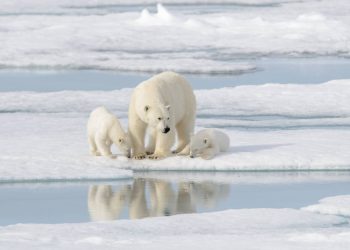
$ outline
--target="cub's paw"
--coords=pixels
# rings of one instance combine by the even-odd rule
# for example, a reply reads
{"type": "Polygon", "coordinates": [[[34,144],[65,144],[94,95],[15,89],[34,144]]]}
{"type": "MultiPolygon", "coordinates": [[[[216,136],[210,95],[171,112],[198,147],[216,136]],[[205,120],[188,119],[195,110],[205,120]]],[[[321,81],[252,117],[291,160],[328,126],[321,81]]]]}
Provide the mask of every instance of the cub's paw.
{"type": "Polygon", "coordinates": [[[132,157],[134,158],[132,159],[141,160],[146,158],[146,154],[142,153],[140,154],[138,154],[132,157]]]}

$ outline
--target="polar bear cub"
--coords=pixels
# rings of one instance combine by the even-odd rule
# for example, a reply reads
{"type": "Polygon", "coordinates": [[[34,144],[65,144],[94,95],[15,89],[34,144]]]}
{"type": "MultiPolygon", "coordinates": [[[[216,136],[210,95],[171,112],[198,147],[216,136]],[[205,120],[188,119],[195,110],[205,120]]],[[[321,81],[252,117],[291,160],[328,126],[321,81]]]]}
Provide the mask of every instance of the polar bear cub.
{"type": "Polygon", "coordinates": [[[198,132],[191,138],[190,147],[190,157],[193,158],[197,156],[201,156],[202,158],[207,160],[211,159],[220,152],[224,152],[227,151],[230,145],[230,140],[227,134],[215,129],[203,129],[198,132]]]}
{"type": "Polygon", "coordinates": [[[88,139],[91,154],[97,156],[101,155],[106,156],[112,158],[117,158],[113,156],[112,157],[111,148],[112,143],[114,143],[124,155],[130,158],[131,150],[130,142],[128,134],[124,132],[124,131],[116,116],[111,113],[104,107],[98,107],[91,112],[87,125],[88,139]]]}

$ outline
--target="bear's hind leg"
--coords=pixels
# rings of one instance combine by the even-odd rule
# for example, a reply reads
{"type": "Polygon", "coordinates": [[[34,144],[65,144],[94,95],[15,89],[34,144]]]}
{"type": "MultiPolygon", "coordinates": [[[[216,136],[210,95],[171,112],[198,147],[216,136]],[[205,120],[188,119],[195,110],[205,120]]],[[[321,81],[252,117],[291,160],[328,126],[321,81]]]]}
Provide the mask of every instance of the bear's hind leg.
{"type": "Polygon", "coordinates": [[[95,156],[99,156],[102,155],[98,152],[96,142],[95,144],[95,140],[93,136],[89,136],[88,139],[90,153],[95,156]]]}
{"type": "Polygon", "coordinates": [[[219,148],[217,147],[211,147],[213,148],[208,148],[203,151],[200,156],[201,156],[202,159],[209,160],[215,157],[215,155],[217,155],[219,151],[219,148]]]}
{"type": "Polygon", "coordinates": [[[101,155],[112,158],[115,158],[112,154],[110,149],[111,148],[106,145],[106,138],[96,137],[96,144],[98,149],[101,154],[101,155]]]}

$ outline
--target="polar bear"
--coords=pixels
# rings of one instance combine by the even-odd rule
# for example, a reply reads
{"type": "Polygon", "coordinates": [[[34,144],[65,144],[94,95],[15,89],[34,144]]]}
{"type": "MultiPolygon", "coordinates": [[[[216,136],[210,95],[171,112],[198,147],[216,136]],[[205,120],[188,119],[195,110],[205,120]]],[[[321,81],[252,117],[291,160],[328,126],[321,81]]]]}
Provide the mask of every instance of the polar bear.
{"type": "Polygon", "coordinates": [[[110,112],[104,107],[98,107],[91,112],[87,125],[88,136],[88,140],[91,154],[96,156],[100,155],[107,156],[111,158],[116,158],[114,155],[113,157],[110,149],[113,142],[123,154],[130,158],[131,152],[131,144],[127,133],[125,133],[118,120],[117,117],[110,112]]]}
{"type": "Polygon", "coordinates": [[[182,151],[190,141],[190,136],[194,129],[196,110],[196,100],[192,88],[185,78],[178,74],[173,72],[163,72],[139,84],[133,91],[129,107],[129,133],[133,148],[133,155],[135,159],[142,159],[146,157],[146,151],[150,159],[159,159],[168,156],[175,141],[175,136],[177,132],[178,145],[175,151],[177,153],[182,151]],[[145,136],[147,128],[150,136],[147,150],[145,147],[145,136]]]}
{"type": "Polygon", "coordinates": [[[190,152],[190,157],[193,158],[198,155],[207,160],[211,159],[220,152],[224,152],[227,151],[230,145],[230,140],[227,134],[215,129],[204,129],[197,132],[193,137],[192,135],[189,148],[190,152]]]}

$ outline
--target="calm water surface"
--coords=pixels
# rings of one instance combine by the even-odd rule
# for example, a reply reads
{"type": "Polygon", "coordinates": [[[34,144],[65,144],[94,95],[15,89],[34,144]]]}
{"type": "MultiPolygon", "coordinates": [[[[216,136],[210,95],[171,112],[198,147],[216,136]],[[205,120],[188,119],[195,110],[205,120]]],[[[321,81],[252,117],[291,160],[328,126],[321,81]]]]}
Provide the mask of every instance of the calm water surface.
{"type": "Polygon", "coordinates": [[[19,223],[65,223],[127,219],[139,219],[147,217],[166,216],[188,213],[198,213],[231,209],[254,208],[298,208],[316,203],[323,197],[350,194],[350,172],[283,172],[249,173],[177,173],[165,172],[161,173],[143,172],[135,174],[135,178],[129,182],[87,183],[65,183],[0,184],[0,225],[7,225],[19,223]]]}
{"type": "MultiPolygon", "coordinates": [[[[290,59],[260,59],[253,62],[258,67],[257,71],[235,75],[185,75],[195,89],[209,89],[245,85],[271,83],[283,83],[312,84],[321,83],[336,79],[350,79],[350,60],[339,58],[324,58],[316,59],[300,58],[290,59]]],[[[30,70],[26,71],[22,70],[0,70],[0,92],[9,91],[37,91],[41,92],[71,90],[110,90],[135,87],[136,85],[154,75],[153,73],[124,73],[109,71],[83,70],[59,71],[50,70],[46,71],[30,70]]]]}

